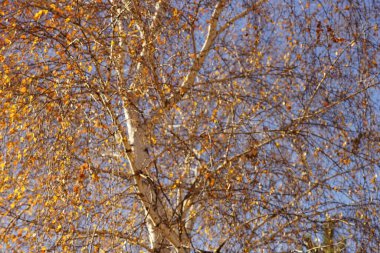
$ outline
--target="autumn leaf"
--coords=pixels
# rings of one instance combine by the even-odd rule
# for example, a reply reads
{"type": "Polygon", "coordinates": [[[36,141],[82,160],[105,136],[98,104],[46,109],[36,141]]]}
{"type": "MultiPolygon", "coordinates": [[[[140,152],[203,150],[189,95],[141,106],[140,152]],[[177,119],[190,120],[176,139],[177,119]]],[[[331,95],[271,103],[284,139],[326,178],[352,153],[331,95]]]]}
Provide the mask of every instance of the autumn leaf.
{"type": "Polygon", "coordinates": [[[21,93],[25,93],[27,90],[27,88],[25,87],[21,87],[20,90],[21,93]]]}
{"type": "Polygon", "coordinates": [[[41,10],[39,11],[35,14],[33,18],[34,18],[34,20],[38,21],[39,20],[41,16],[46,15],[48,12],[48,10],[41,10]]]}

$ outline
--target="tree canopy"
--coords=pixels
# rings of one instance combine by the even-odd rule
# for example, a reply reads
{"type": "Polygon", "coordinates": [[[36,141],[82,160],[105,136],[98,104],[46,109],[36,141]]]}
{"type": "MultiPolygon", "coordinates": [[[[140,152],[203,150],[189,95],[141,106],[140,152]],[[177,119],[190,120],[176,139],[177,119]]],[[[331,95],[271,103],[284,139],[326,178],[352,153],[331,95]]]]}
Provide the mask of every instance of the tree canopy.
{"type": "Polygon", "coordinates": [[[380,167],[380,89],[379,56],[380,44],[379,27],[380,3],[375,0],[304,0],[74,0],[2,0],[0,6],[0,251],[13,252],[299,252],[310,250],[323,253],[323,247],[359,252],[379,252],[380,238],[380,167]],[[326,231],[326,224],[333,224],[333,229],[326,231]],[[345,244],[332,246],[336,242],[345,244]]]}

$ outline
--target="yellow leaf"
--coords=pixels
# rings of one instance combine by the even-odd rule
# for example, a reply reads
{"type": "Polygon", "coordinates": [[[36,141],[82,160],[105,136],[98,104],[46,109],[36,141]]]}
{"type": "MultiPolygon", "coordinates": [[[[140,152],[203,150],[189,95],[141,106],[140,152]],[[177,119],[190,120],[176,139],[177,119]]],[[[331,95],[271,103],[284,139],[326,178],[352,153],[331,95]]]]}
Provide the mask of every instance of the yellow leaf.
{"type": "Polygon", "coordinates": [[[25,93],[27,91],[26,87],[21,87],[20,90],[21,93],[25,93]]]}
{"type": "Polygon", "coordinates": [[[91,176],[92,179],[97,182],[98,180],[99,182],[99,176],[97,174],[93,173],[91,176]]]}
{"type": "Polygon", "coordinates": [[[72,11],[73,9],[74,8],[70,5],[66,5],[68,6],[65,6],[65,10],[68,11],[72,11]]]}
{"type": "Polygon", "coordinates": [[[346,159],[342,159],[341,162],[345,165],[349,165],[351,162],[350,158],[344,158],[346,159]]]}
{"type": "Polygon", "coordinates": [[[377,174],[375,174],[371,179],[371,181],[370,179],[371,184],[376,185],[377,178],[377,174]]]}
{"type": "Polygon", "coordinates": [[[43,15],[44,15],[48,13],[48,10],[41,10],[35,14],[34,17],[34,18],[36,21],[40,19],[39,18],[43,15]]]}
{"type": "Polygon", "coordinates": [[[19,192],[18,191],[16,199],[19,200],[22,198],[22,194],[19,192]]]}

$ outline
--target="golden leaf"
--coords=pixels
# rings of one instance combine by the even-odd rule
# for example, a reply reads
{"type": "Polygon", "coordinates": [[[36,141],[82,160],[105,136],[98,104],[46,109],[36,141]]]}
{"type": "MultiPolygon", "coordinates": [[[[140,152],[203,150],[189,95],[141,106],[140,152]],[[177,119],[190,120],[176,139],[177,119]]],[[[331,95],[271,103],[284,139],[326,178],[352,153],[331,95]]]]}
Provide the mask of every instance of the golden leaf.
{"type": "Polygon", "coordinates": [[[213,187],[215,184],[215,180],[212,176],[212,178],[210,178],[209,185],[211,187],[213,187]]]}
{"type": "Polygon", "coordinates": [[[20,90],[21,93],[25,93],[27,90],[27,88],[25,87],[21,87],[20,90]]]}
{"type": "Polygon", "coordinates": [[[100,181],[99,180],[99,176],[97,174],[93,173],[91,176],[92,179],[96,182],[100,181]]]}
{"type": "Polygon", "coordinates": [[[371,181],[370,179],[371,184],[376,185],[377,178],[377,174],[375,174],[371,179],[371,181]]]}
{"type": "Polygon", "coordinates": [[[44,15],[48,13],[48,10],[41,10],[34,15],[34,20],[37,20],[35,21],[39,20],[42,15],[44,15]]]}
{"type": "Polygon", "coordinates": [[[60,232],[62,228],[63,227],[59,224],[56,228],[55,232],[56,230],[56,232],[60,232]]]}

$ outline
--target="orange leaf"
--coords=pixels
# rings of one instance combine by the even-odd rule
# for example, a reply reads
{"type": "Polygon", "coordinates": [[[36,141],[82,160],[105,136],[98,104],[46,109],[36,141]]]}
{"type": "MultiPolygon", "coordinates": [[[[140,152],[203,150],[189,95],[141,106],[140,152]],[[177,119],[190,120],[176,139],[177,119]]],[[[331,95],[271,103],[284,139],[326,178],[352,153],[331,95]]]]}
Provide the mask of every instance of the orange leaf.
{"type": "Polygon", "coordinates": [[[27,88],[25,87],[21,87],[20,90],[21,93],[25,93],[27,90],[27,88]]]}

